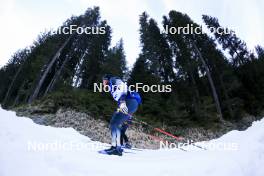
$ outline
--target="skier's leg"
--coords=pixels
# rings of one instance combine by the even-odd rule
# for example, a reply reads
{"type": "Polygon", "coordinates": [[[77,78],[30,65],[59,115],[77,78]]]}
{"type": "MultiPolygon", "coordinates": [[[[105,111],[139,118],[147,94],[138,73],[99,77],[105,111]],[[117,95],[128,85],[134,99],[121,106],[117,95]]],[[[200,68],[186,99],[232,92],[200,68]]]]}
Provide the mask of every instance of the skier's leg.
{"type": "Polygon", "coordinates": [[[118,116],[117,118],[118,114],[117,113],[113,113],[115,114],[113,115],[111,120],[110,123],[111,137],[111,142],[112,146],[114,146],[115,148],[116,144],[117,130],[117,122],[118,116]]]}
{"type": "Polygon", "coordinates": [[[121,145],[128,149],[132,148],[132,146],[129,142],[129,141],[128,137],[125,133],[129,126],[128,125],[128,124],[124,125],[123,126],[123,127],[121,131],[121,139],[122,141],[123,139],[123,144],[122,142],[121,140],[121,144],[121,145]]]}
{"type": "Polygon", "coordinates": [[[121,136],[121,129],[123,124],[129,117],[129,116],[122,113],[120,113],[119,120],[117,124],[117,129],[116,142],[116,146],[121,146],[121,140],[120,142],[121,136]]]}
{"type": "Polygon", "coordinates": [[[124,134],[123,139],[124,139],[124,143],[128,143],[129,142],[128,137],[126,134],[124,134]]]}
{"type": "MultiPolygon", "coordinates": [[[[110,124],[112,139],[112,149],[108,150],[108,154],[122,155],[121,142],[120,144],[121,130],[122,124],[130,118],[130,115],[119,112],[116,112],[112,117],[110,124]]],[[[133,99],[128,99],[130,100],[126,100],[127,105],[129,114],[130,114],[134,113],[137,109],[138,105],[137,101],[133,99]]]]}
{"type": "Polygon", "coordinates": [[[125,142],[125,132],[124,125],[122,125],[121,132],[120,142],[122,146],[125,142]]]}
{"type": "Polygon", "coordinates": [[[121,127],[124,122],[125,121],[130,117],[122,113],[115,113],[112,118],[111,122],[110,123],[111,132],[112,140],[112,146],[121,146],[120,140],[121,134],[121,127]]]}
{"type": "Polygon", "coordinates": [[[130,115],[128,119],[122,127],[122,140],[124,140],[124,144],[125,148],[132,148],[131,144],[129,142],[128,135],[127,137],[126,133],[127,128],[128,130],[129,124],[133,123],[130,121],[132,121],[132,117],[133,113],[135,113],[138,107],[138,102],[134,99],[127,99],[126,102],[128,109],[130,115]]]}
{"type": "MultiPolygon", "coordinates": [[[[128,138],[126,134],[125,134],[128,127],[127,123],[126,125],[125,123],[122,127],[121,132],[121,141],[122,139],[123,143],[127,143],[128,142],[128,138]]],[[[122,145],[122,142],[121,143],[122,145]]]]}
{"type": "Polygon", "coordinates": [[[117,145],[116,141],[117,135],[117,131],[116,127],[112,125],[111,130],[111,144],[112,146],[116,146],[117,145]]]}
{"type": "Polygon", "coordinates": [[[112,118],[110,124],[112,140],[112,147],[108,150],[104,150],[110,155],[117,155],[121,156],[123,151],[123,148],[122,150],[120,141],[121,131],[121,127],[123,123],[129,116],[126,115],[121,113],[115,113],[112,118]]]}

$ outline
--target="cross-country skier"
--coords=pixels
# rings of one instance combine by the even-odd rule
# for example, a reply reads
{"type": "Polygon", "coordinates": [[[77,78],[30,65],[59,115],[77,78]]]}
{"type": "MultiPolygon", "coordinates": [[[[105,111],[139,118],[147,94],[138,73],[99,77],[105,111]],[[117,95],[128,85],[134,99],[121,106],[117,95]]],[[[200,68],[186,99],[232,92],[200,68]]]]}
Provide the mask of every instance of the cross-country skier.
{"type": "Polygon", "coordinates": [[[121,147],[121,140],[120,142],[121,134],[121,129],[125,122],[131,118],[132,116],[136,111],[138,107],[141,103],[141,99],[140,95],[136,92],[129,91],[127,86],[120,78],[112,76],[113,75],[105,75],[103,78],[103,85],[105,86],[109,86],[111,94],[114,99],[114,100],[118,102],[118,108],[116,112],[115,111],[110,122],[111,135],[112,139],[111,145],[112,145],[110,149],[105,150],[106,153],[110,155],[117,155],[122,156],[123,149],[121,147]]]}

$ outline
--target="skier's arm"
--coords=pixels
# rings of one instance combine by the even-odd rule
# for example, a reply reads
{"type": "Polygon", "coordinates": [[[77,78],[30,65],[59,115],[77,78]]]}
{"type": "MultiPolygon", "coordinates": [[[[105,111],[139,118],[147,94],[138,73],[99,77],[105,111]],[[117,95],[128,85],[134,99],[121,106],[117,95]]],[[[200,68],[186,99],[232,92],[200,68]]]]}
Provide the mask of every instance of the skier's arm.
{"type": "Polygon", "coordinates": [[[122,113],[127,114],[128,114],[128,110],[125,99],[126,99],[127,93],[127,85],[123,83],[122,88],[119,90],[118,90],[121,96],[120,97],[118,100],[119,104],[119,109],[122,113]]]}
{"type": "Polygon", "coordinates": [[[113,80],[112,85],[112,87],[113,85],[111,93],[114,99],[118,102],[119,106],[119,111],[121,111],[123,113],[127,114],[128,112],[128,108],[127,108],[125,100],[127,95],[127,91],[128,89],[126,84],[120,79],[117,79],[113,80]]]}
{"type": "Polygon", "coordinates": [[[128,89],[126,83],[125,83],[120,79],[116,79],[112,81],[111,86],[112,86],[111,89],[111,93],[113,97],[117,102],[121,103],[123,100],[124,102],[127,95],[127,91],[128,89]]]}

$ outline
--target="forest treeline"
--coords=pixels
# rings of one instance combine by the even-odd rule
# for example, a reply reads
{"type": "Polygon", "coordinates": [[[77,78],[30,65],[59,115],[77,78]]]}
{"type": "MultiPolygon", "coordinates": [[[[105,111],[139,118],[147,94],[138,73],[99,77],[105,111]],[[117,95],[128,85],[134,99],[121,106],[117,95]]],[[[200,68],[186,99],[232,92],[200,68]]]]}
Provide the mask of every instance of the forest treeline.
{"type": "MultiPolygon", "coordinates": [[[[96,115],[105,115],[107,120],[115,106],[109,95],[93,93],[93,84],[101,81],[103,74],[110,73],[118,76],[128,81],[129,84],[142,83],[149,85],[156,84],[172,85],[172,93],[161,93],[141,92],[143,99],[143,103],[137,115],[148,121],[166,124],[170,126],[185,125],[198,125],[202,126],[223,121],[239,121],[245,114],[258,115],[264,108],[264,48],[257,45],[254,51],[249,50],[244,42],[233,32],[222,34],[217,33],[201,34],[164,34],[164,29],[160,29],[156,21],[144,11],[139,18],[141,51],[132,69],[128,70],[122,39],[114,45],[110,45],[112,32],[111,27],[106,20],[101,20],[99,7],[89,8],[82,16],[74,16],[65,21],[61,27],[76,25],[84,27],[104,27],[106,33],[89,35],[72,33],[68,35],[50,32],[42,33],[31,46],[16,52],[5,66],[0,69],[0,102],[3,107],[10,108],[33,103],[39,101],[54,102],[57,108],[64,106],[88,111],[96,115]]],[[[191,23],[194,27],[199,25],[192,20],[187,14],[172,10],[169,14],[163,17],[162,23],[163,27],[181,27],[191,23]]],[[[205,15],[201,17],[207,27],[222,27],[216,18],[205,15]]],[[[230,29],[224,28],[222,29],[230,32],[230,29]]]]}

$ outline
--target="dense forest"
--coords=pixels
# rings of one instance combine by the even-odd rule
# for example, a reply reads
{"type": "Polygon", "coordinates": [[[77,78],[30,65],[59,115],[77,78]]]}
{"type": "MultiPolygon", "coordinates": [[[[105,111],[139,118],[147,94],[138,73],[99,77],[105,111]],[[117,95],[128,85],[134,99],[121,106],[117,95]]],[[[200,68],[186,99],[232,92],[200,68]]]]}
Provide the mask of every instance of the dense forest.
{"type": "MultiPolygon", "coordinates": [[[[234,32],[220,35],[219,33],[189,34],[176,35],[164,33],[164,29],[160,29],[156,21],[145,12],[140,15],[139,20],[140,27],[139,32],[141,47],[141,51],[132,69],[128,70],[122,38],[118,43],[111,45],[112,30],[107,21],[101,19],[99,7],[89,8],[82,16],[74,16],[65,21],[61,27],[70,25],[104,27],[106,33],[89,35],[72,33],[68,35],[50,32],[42,33],[31,46],[17,51],[5,66],[0,69],[0,101],[3,108],[12,108],[29,104],[39,103],[48,104],[53,103],[54,111],[61,107],[67,107],[91,113],[95,116],[104,116],[108,121],[116,105],[107,93],[93,93],[93,84],[101,82],[102,75],[109,73],[119,76],[131,84],[139,82],[149,85],[156,84],[172,84],[172,92],[162,93],[140,92],[143,98],[143,103],[136,115],[149,122],[165,124],[169,126],[195,126],[209,127],[215,123],[220,123],[224,121],[237,122],[245,115],[259,115],[264,109],[264,48],[257,45],[254,51],[248,49],[245,42],[238,37],[234,32]]],[[[189,25],[198,26],[187,14],[172,10],[168,15],[163,16],[162,26],[177,27],[189,25]]],[[[221,26],[216,18],[204,15],[202,17],[204,23],[208,28],[221,26]]]]}

